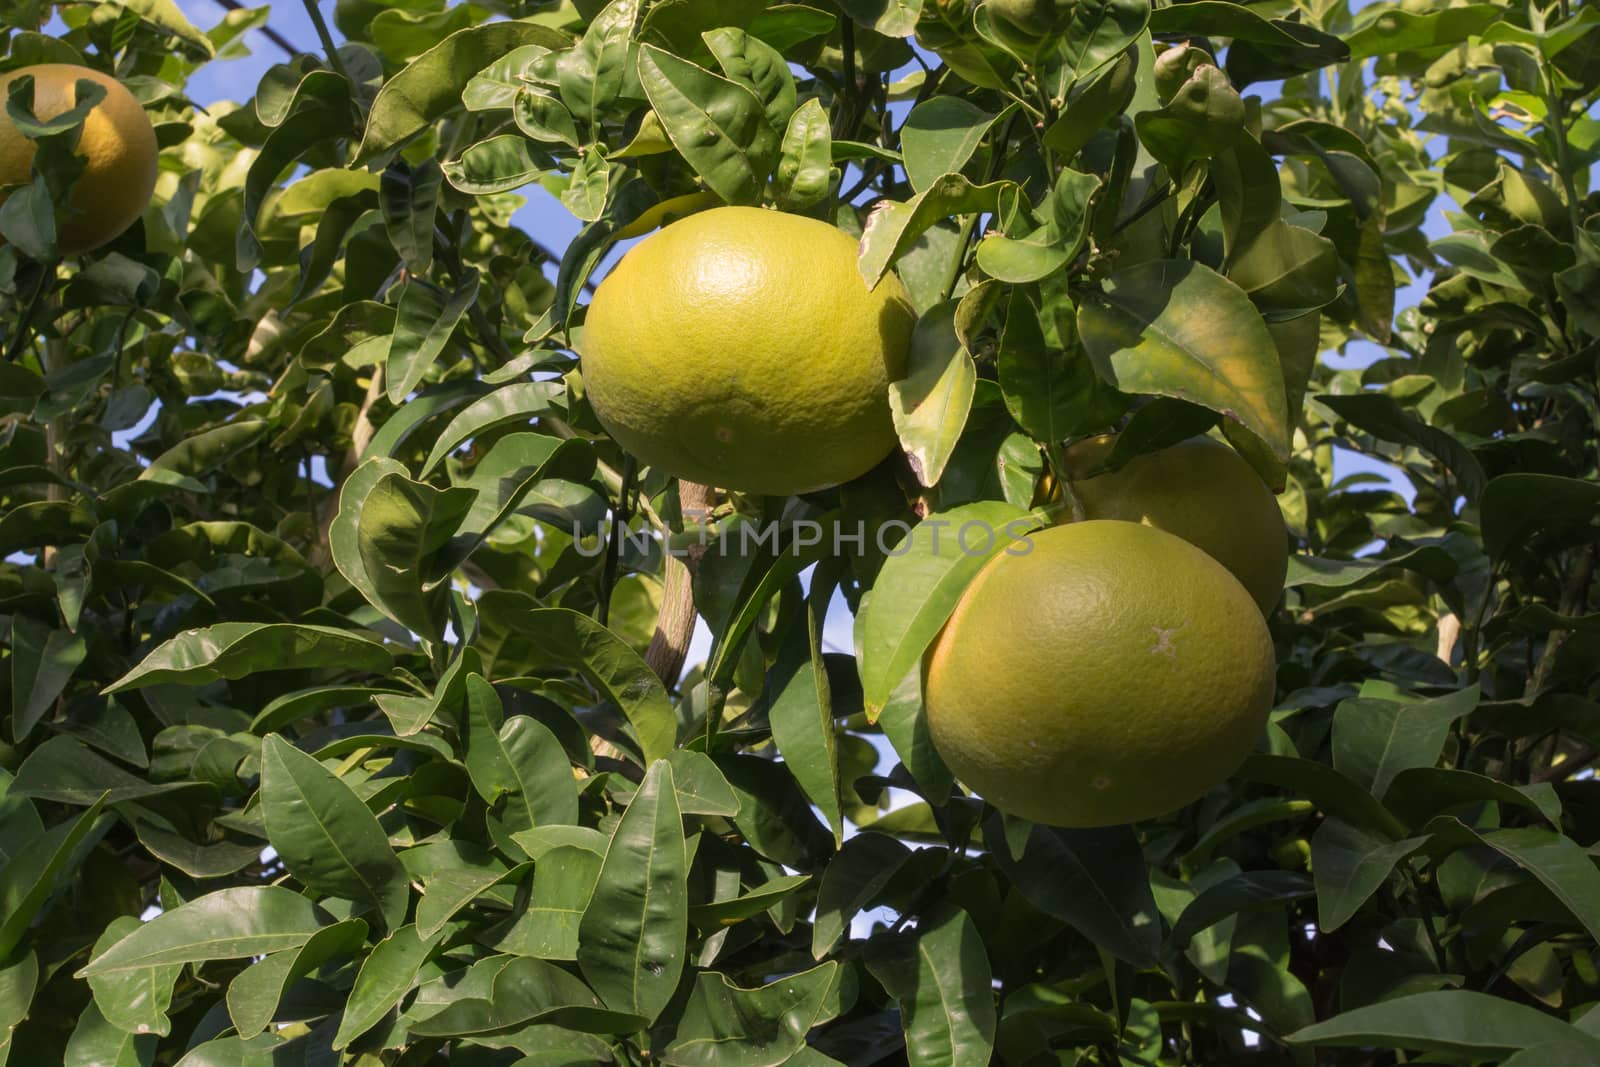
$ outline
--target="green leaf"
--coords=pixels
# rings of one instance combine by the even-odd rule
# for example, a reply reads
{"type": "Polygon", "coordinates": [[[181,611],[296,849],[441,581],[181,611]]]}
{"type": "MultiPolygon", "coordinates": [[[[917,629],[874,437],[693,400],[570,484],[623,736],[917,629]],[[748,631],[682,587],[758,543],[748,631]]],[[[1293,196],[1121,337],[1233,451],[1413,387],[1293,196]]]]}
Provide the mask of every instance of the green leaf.
{"type": "Polygon", "coordinates": [[[1441,990],[1396,998],[1344,1013],[1286,1036],[1294,1044],[1395,1048],[1451,1054],[1480,1059],[1501,1059],[1519,1050],[1546,1043],[1582,1043],[1591,1050],[1590,1056],[1600,1055],[1600,1042],[1586,1036],[1581,1030],[1524,1004],[1468,990],[1441,990]]]}
{"type": "Polygon", "coordinates": [[[513,191],[534,182],[550,169],[553,161],[536,148],[527,138],[519,134],[509,133],[492,136],[468,146],[457,159],[445,161],[442,165],[444,175],[454,189],[467,195],[488,196],[513,191]]]}
{"type": "Polygon", "coordinates": [[[1325,306],[1338,296],[1338,256],[1334,243],[1302,227],[1275,220],[1265,230],[1230,254],[1227,277],[1243,289],[1261,310],[1284,316],[1325,306]]]}
{"type": "Polygon", "coordinates": [[[449,455],[471,439],[507,425],[531,422],[536,418],[559,407],[563,391],[558,383],[541,381],[519,383],[505,386],[474,400],[465,408],[452,417],[433,444],[421,469],[421,474],[426,477],[449,455]]]}
{"type": "Polygon", "coordinates": [[[955,301],[947,301],[931,309],[918,320],[909,346],[906,377],[889,384],[889,401],[896,432],[920,484],[930,487],[938,483],[968,420],[976,383],[976,368],[971,356],[957,338],[954,327],[955,301]]]}
{"type": "Polygon", "coordinates": [[[1038,525],[1035,519],[1020,508],[997,501],[981,501],[930,516],[919,523],[886,561],[858,616],[861,679],[867,716],[875,721],[897,686],[920,662],[924,652],[949,618],[966,587],[988,561],[1017,542],[1038,525]],[[968,552],[962,541],[962,530],[973,543],[989,550],[977,553],[968,552]],[[984,532],[982,541],[972,531],[984,532]]]}
{"type": "Polygon", "coordinates": [[[672,765],[680,809],[683,814],[697,814],[723,816],[737,815],[739,808],[739,798],[716,765],[705,753],[687,749],[676,749],[667,755],[668,762],[672,765]]]}
{"type": "Polygon", "coordinates": [[[210,788],[203,783],[193,781],[151,782],[130,773],[88,749],[81,740],[69,735],[60,735],[41,743],[24,761],[8,792],[16,798],[29,797],[61,803],[87,806],[98,802],[103,794],[107,803],[115,804],[178,791],[210,788]]]}
{"type": "Polygon", "coordinates": [[[82,861],[87,850],[84,845],[91,835],[102,834],[110,827],[99,820],[104,798],[100,798],[76,818],[63,821],[29,842],[20,854],[0,869],[0,960],[6,959],[17,946],[55,889],[58,878],[82,861]]]}
{"type": "Polygon", "coordinates": [[[1426,844],[1426,838],[1417,837],[1391,841],[1331,817],[1324,820],[1312,837],[1310,845],[1312,869],[1315,876],[1319,927],[1325,933],[1332,933],[1354,916],[1361,907],[1385,882],[1398,864],[1426,844]]]}
{"type": "Polygon", "coordinates": [[[4,1062],[12,1033],[17,1025],[25,1020],[38,985],[39,969],[37,957],[31,950],[17,953],[0,965],[0,1063],[4,1062]]]}
{"type": "Polygon", "coordinates": [[[512,102],[513,117],[519,129],[530,138],[541,142],[563,144],[573,148],[579,147],[580,139],[571,113],[563,103],[554,96],[527,85],[518,87],[512,102]]]}
{"type": "Polygon", "coordinates": [[[1406,836],[1406,827],[1365,788],[1326,764],[1291,756],[1256,752],[1249,756],[1236,774],[1239,779],[1275,786],[1311,800],[1325,813],[1359,826],[1374,829],[1391,838],[1398,839],[1406,836]]]}
{"type": "Polygon", "coordinates": [[[384,222],[391,244],[412,273],[426,275],[432,266],[438,195],[443,173],[436,161],[430,158],[413,169],[398,160],[383,172],[380,190],[384,222]]]}
{"type": "Polygon", "coordinates": [[[819,959],[829,954],[848,928],[855,915],[873,904],[913,853],[893,837],[868,831],[859,834],[846,841],[824,870],[819,886],[812,930],[812,955],[819,959]]]}
{"type": "Polygon", "coordinates": [[[419,937],[413,925],[398,927],[385,939],[377,944],[363,962],[345,1003],[339,1026],[332,1043],[334,1050],[343,1049],[378,1023],[416,985],[418,973],[439,939],[438,935],[426,939],[419,937]]]}
{"type": "Polygon", "coordinates": [[[369,601],[392,619],[433,643],[442,639],[449,588],[435,562],[471,508],[477,492],[460,486],[440,489],[397,472],[382,475],[360,501],[355,530],[366,583],[359,588],[369,601]]]}
{"type": "MultiPolygon", "coordinates": [[[[1014,239],[998,234],[989,234],[978,244],[977,259],[983,270],[998,280],[1017,284],[1038,281],[1061,270],[1077,258],[1087,237],[1091,199],[1101,187],[1101,178],[1067,168],[1062,172],[1050,194],[1034,211],[1044,217],[1044,223],[1025,237],[1014,239]]],[[[1013,295],[1014,302],[1022,297],[1013,295]]]]}
{"type": "Polygon", "coordinates": [[[901,146],[904,168],[914,191],[923,192],[944,174],[960,174],[992,126],[1002,115],[990,115],[961,96],[933,96],[916,105],[906,117],[901,129],[901,146]]]}
{"type": "MultiPolygon", "coordinates": [[[[527,903],[505,925],[490,931],[491,944],[499,950],[545,959],[576,960],[579,952],[581,923],[600,872],[607,839],[592,830],[587,832],[601,838],[596,851],[584,844],[539,844],[532,840],[539,831],[517,833],[513,838],[535,859],[535,875],[527,903]]],[[[546,827],[546,830],[580,830],[576,827],[546,827]]]]}
{"type": "Polygon", "coordinates": [[[639,0],[611,0],[593,18],[576,46],[561,52],[556,59],[557,78],[562,98],[571,112],[596,132],[602,119],[627,92],[634,62],[633,30],[638,19],[639,0]]]}
{"type": "Polygon", "coordinates": [[[806,100],[789,118],[780,146],[780,157],[775,170],[773,188],[778,205],[787,211],[801,211],[815,204],[827,195],[834,179],[832,164],[831,133],[828,117],[819,100],[813,97],[806,100]]]}
{"type": "Polygon", "coordinates": [[[1493,478],[1484,488],[1480,508],[1484,548],[1495,559],[1505,559],[1514,547],[1528,543],[1539,533],[1561,535],[1579,542],[1592,537],[1594,524],[1600,520],[1600,484],[1546,474],[1512,473],[1493,478]]]}
{"type": "MultiPolygon", "coordinates": [[[[88,980],[96,1006],[105,1020],[120,1030],[166,1036],[172,1029],[167,1013],[172,1004],[175,984],[182,970],[182,964],[136,970],[122,971],[91,976],[88,980]]],[[[93,945],[90,956],[98,955],[141,925],[139,918],[124,915],[115,919],[103,929],[93,945]]]]}
{"type": "Polygon", "coordinates": [[[792,625],[767,684],[771,702],[768,715],[774,741],[786,765],[810,801],[819,809],[834,835],[836,848],[843,841],[843,817],[841,808],[838,758],[828,677],[821,644],[822,616],[827,608],[811,596],[803,609],[805,618],[792,625]]]}
{"type": "Polygon", "coordinates": [[[225,889],[206,894],[154,917],[103,951],[96,953],[74,976],[84,978],[94,975],[213,960],[245,958],[300,947],[327,923],[327,917],[310,899],[278,886],[249,886],[225,889]]]}
{"type": "Polygon", "coordinates": [[[269,839],[291,874],[310,889],[344,899],[371,904],[380,910],[389,929],[398,928],[405,920],[410,894],[408,875],[390,847],[387,834],[358,794],[319,762],[276,735],[268,735],[262,745],[260,803],[269,839]]]}
{"type": "Polygon", "coordinates": [[[565,608],[538,608],[527,596],[500,591],[487,593],[478,601],[483,638],[479,642],[490,676],[521,674],[541,667],[573,670],[584,676],[605,698],[615,703],[628,719],[646,763],[665,757],[676,745],[677,716],[659,680],[637,653],[616,635],[587,616],[565,608]]]}
{"type": "Polygon", "coordinates": [[[1407,9],[1399,4],[1375,4],[1361,12],[1363,25],[1346,38],[1352,60],[1361,60],[1372,56],[1440,50],[1479,35],[1504,16],[1504,9],[1492,4],[1476,4],[1422,11],[1407,9]]]}
{"type": "Polygon", "coordinates": [[[671,766],[664,759],[652,762],[646,775],[613,832],[594,891],[582,918],[577,961],[586,980],[612,1010],[638,1015],[652,1023],[674,995],[687,956],[687,856],[671,766]]]}
{"type": "Polygon", "coordinates": [[[194,58],[211,59],[217,54],[211,39],[190,22],[181,9],[173,0],[114,0],[114,6],[135,14],[144,22],[179,42],[181,51],[194,58]]]}
{"type": "Polygon", "coordinates": [[[1141,36],[1150,17],[1151,4],[1146,0],[1078,0],[1064,8],[1066,19],[1058,28],[1062,43],[1058,55],[1052,58],[1050,78],[1055,94],[1064,97],[1071,87],[1114,60],[1141,36]]]}
{"type": "Polygon", "coordinates": [[[418,57],[384,83],[373,102],[362,141],[352,164],[364,164],[415,136],[461,104],[461,94],[471,79],[496,59],[518,48],[537,44],[553,50],[568,47],[570,40],[548,26],[518,21],[497,21],[457,31],[418,57]]]}
{"type": "Polygon", "coordinates": [[[569,760],[554,733],[527,715],[514,716],[502,726],[503,706],[493,687],[477,674],[466,676],[465,753],[464,757],[472,785],[484,802],[494,808],[504,796],[506,805],[496,813],[510,831],[525,831],[541,825],[576,823],[578,814],[578,798],[569,760]]]}
{"type": "MultiPolygon", "coordinates": [[[[1026,831],[1019,858],[1011,847],[997,847],[990,853],[1012,884],[1034,907],[1071,925],[1116,958],[1141,966],[1155,960],[1160,938],[1160,921],[1139,844],[1130,827],[1076,831],[1018,822],[1018,831],[1026,831]]],[[[985,823],[985,840],[1005,843],[1007,834],[998,814],[985,823]]]]}
{"type": "Polygon", "coordinates": [[[1070,328],[1075,310],[1063,294],[1042,310],[1021,286],[1012,289],[995,365],[1007,409],[1022,428],[1035,440],[1052,444],[1115,418],[1120,411],[1107,403],[1108,389],[1100,382],[1070,328]],[[1041,310],[1052,316],[1064,313],[1068,335],[1048,345],[1041,326],[1041,310]]]}
{"type": "Polygon", "coordinates": [[[240,222],[235,243],[235,269],[246,274],[260,265],[264,250],[256,228],[263,204],[279,177],[314,147],[347,138],[354,133],[350,80],[330,70],[313,70],[302,79],[294,90],[292,108],[283,121],[269,132],[258,153],[250,163],[244,184],[240,222]]]}
{"type": "Polygon", "coordinates": [[[645,45],[639,49],[638,74],[649,101],[675,147],[706,184],[729,204],[756,203],[779,153],[780,140],[755,93],[736,82],[723,78],[653,46],[645,45]]]}
{"type": "Polygon", "coordinates": [[[61,1061],[63,1067],[150,1067],[159,1039],[154,1035],[138,1035],[126,1032],[108,1022],[92,1002],[84,1010],[64,1048],[61,1061]]]}
{"type": "Polygon", "coordinates": [[[752,89],[760,100],[771,128],[776,131],[785,129],[796,105],[797,95],[794,79],[782,54],[761,40],[738,28],[725,26],[702,33],[703,39],[727,78],[752,89]]]}
{"type": "Polygon", "coordinates": [[[897,259],[903,254],[932,226],[951,215],[994,212],[1000,192],[1010,183],[997,182],[975,187],[961,174],[945,174],[931,181],[927,187],[905,202],[881,201],[870,213],[862,239],[858,267],[868,286],[875,287],[897,259]]]}
{"type": "Polygon", "coordinates": [[[978,1065],[989,1063],[994,1046],[996,1024],[991,965],[976,924],[964,910],[954,906],[920,923],[913,938],[873,940],[866,960],[871,971],[899,1004],[908,1061],[915,1067],[978,1065]]]}
{"type": "Polygon", "coordinates": [[[222,679],[239,679],[256,672],[291,668],[298,669],[337,668],[361,672],[385,673],[394,663],[391,654],[381,645],[354,632],[319,625],[235,622],[188,630],[160,644],[135,667],[102,692],[109,693],[167,683],[198,685],[222,679]]]}
{"type": "Polygon", "coordinates": [[[139,476],[139,480],[173,485],[199,492],[207,492],[208,488],[197,478],[214,470],[257,443],[270,427],[265,420],[246,419],[229,423],[191,435],[156,458],[139,476]]]}
{"type": "Polygon", "coordinates": [[[1210,408],[1250,429],[1281,461],[1288,456],[1288,422],[1284,384],[1276,348],[1258,312],[1240,288],[1199,263],[1159,259],[1114,274],[1103,292],[1086,292],[1078,311],[1079,333],[1102,379],[1124,391],[1176,397],[1210,408]]]}
{"type": "Polygon", "coordinates": [[[1426,424],[1407,412],[1390,396],[1377,393],[1361,393],[1352,395],[1319,395],[1316,400],[1330,409],[1340,418],[1379,439],[1417,448],[1436,458],[1455,475],[1460,491],[1471,500],[1477,500],[1485,488],[1486,477],[1480,462],[1472,451],[1447,432],[1426,424]]]}
{"type": "Polygon", "coordinates": [[[840,5],[851,19],[887,37],[909,37],[915,29],[924,0],[845,0],[840,5]]]}
{"type": "Polygon", "coordinates": [[[1420,767],[1398,772],[1384,795],[1384,804],[1410,825],[1422,826],[1431,818],[1452,808],[1476,805],[1488,801],[1527,809],[1540,815],[1554,827],[1560,828],[1561,803],[1552,785],[1545,783],[1517,786],[1466,770],[1431,767],[1420,767]]]}
{"type": "Polygon", "coordinates": [[[1192,958],[1206,959],[1210,953],[1225,977],[1238,917],[1243,913],[1263,911],[1286,910],[1286,905],[1313,895],[1311,882],[1296,871],[1263,871],[1228,874],[1237,867],[1228,861],[1222,861],[1191,883],[1176,883],[1187,898],[1172,926],[1166,945],[1168,951],[1183,949],[1192,958]]]}
{"type": "Polygon", "coordinates": [[[1600,872],[1583,848],[1570,838],[1553,831],[1535,827],[1501,830],[1481,834],[1468,830],[1457,820],[1441,817],[1424,828],[1425,832],[1450,833],[1467,840],[1474,838],[1508,858],[1532,875],[1566,907],[1591,937],[1600,940],[1600,872]]]}
{"type": "Polygon", "coordinates": [[[476,270],[468,269],[454,292],[446,299],[434,288],[416,280],[407,280],[400,294],[395,327],[385,359],[387,395],[391,403],[398,405],[414,390],[445,349],[462,317],[477,299],[479,279],[476,270]]]}
{"type": "Polygon", "coordinates": [[[1375,797],[1383,797],[1396,774],[1407,769],[1433,766],[1439,759],[1453,723],[1476,709],[1480,694],[1476,685],[1433,700],[1405,703],[1362,697],[1343,701],[1335,711],[1332,743],[1334,768],[1369,789],[1375,797]]]}
{"type": "Polygon", "coordinates": [[[762,986],[746,989],[735,984],[724,974],[700,972],[679,1022],[674,1039],[661,1053],[661,1062],[679,1067],[779,1067],[805,1045],[807,1033],[831,1016],[832,995],[840,981],[840,965],[830,961],[802,972],[782,977],[762,986]]]}
{"type": "Polygon", "coordinates": [[[773,878],[754,887],[741,895],[690,906],[689,917],[692,924],[698,927],[712,929],[721,926],[730,926],[764,913],[770,913],[789,897],[811,883],[811,875],[785,875],[773,878]]]}
{"type": "MultiPolygon", "coordinates": [[[[240,1037],[249,1039],[264,1031],[271,1022],[290,984],[330,960],[359,952],[366,938],[367,924],[358,919],[339,922],[319,930],[304,945],[268,955],[236,975],[228,987],[226,997],[228,1013],[240,1037]]],[[[170,968],[175,978],[179,968],[170,968]]]]}
{"type": "Polygon", "coordinates": [[[83,637],[65,630],[53,629],[28,616],[16,615],[11,620],[12,740],[20,744],[56,703],[87,654],[87,645],[83,637]]]}

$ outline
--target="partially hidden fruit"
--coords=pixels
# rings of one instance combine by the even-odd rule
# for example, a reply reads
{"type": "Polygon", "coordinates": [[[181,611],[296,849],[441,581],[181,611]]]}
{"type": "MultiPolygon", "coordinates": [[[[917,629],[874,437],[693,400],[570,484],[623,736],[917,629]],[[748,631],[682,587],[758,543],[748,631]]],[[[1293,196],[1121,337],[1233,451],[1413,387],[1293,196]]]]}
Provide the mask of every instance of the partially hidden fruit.
{"type": "MultiPolygon", "coordinates": [[[[76,81],[89,80],[106,88],[105,98],[86,117],[75,152],[85,160],[86,168],[74,185],[66,218],[58,219],[57,247],[64,255],[90,251],[116,238],[142,215],[156,185],[159,149],[153,126],[136,98],[118,81],[96,70],[71,64],[41,64],[0,73],[0,102],[5,101],[11,82],[25,74],[34,76],[34,115],[43,120],[54,118],[76,105],[76,81]]],[[[0,204],[14,187],[29,184],[36,145],[17,129],[0,104],[0,204]]]]}
{"type": "Polygon", "coordinates": [[[1274,651],[1264,622],[1244,588],[1215,560],[1177,537],[1148,527],[1117,521],[1085,521],[1033,533],[1027,554],[1000,553],[981,570],[925,658],[923,695],[934,746],[961,781],[1004,813],[1069,828],[1114,825],[1161,815],[1190,802],[1229,776],[1250,752],[1265,725],[1274,690],[1274,651]]]}
{"type": "MultiPolygon", "coordinates": [[[[1177,535],[1219,560],[1245,586],[1264,614],[1272,611],[1280,598],[1287,569],[1288,547],[1284,523],[1277,501],[1245,459],[1226,445],[1206,437],[1196,437],[1163,450],[1142,455],[1113,472],[1073,482],[1073,491],[1089,519],[1114,519],[1144,524],[1177,535]]],[[[1113,447],[1115,437],[1106,435],[1079,442],[1067,451],[1066,464],[1074,479],[1081,479],[1099,467],[1113,447]]]]}
{"type": "Polygon", "coordinates": [[[888,383],[903,377],[915,312],[903,285],[889,274],[870,292],[856,268],[857,241],[824,222],[763,209],[723,206],[676,221],[630,250],[598,287],[589,308],[581,343],[586,393],[602,424],[621,445],[649,466],[692,481],[734,490],[780,496],[832,486],[862,475],[882,460],[897,443],[887,398],[888,383]]]}

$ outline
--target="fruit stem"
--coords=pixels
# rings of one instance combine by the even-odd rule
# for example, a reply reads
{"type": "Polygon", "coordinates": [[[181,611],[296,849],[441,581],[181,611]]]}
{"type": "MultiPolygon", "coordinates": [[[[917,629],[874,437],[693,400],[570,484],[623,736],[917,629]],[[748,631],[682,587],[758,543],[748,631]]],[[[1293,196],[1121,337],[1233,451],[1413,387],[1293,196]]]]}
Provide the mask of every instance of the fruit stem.
{"type": "Polygon", "coordinates": [[[316,0],[303,0],[303,4],[315,28],[322,46],[328,57],[332,69],[342,77],[354,83],[344,65],[328,26],[322,15],[316,0]]]}

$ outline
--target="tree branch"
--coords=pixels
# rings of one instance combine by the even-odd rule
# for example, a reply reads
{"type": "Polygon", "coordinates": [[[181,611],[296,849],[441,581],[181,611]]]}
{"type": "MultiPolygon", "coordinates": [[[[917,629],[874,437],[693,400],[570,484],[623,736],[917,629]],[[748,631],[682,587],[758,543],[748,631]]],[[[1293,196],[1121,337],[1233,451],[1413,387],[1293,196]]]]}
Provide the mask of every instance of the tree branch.
{"type": "MultiPolygon", "coordinates": [[[[692,582],[704,549],[700,546],[690,546],[687,557],[666,554],[664,585],[656,630],[645,655],[646,662],[669,689],[675,689],[683,668],[695,624],[696,614],[693,601],[692,582]]],[[[712,491],[710,487],[680,479],[678,483],[680,514],[686,518],[704,515],[709,510],[712,491]]]]}

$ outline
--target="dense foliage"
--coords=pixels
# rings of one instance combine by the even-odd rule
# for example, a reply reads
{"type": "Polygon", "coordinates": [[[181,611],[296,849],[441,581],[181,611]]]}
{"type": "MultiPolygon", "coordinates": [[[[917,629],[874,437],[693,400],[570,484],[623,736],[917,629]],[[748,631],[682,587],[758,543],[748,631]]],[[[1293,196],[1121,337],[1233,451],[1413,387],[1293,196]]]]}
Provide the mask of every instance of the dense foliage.
{"type": "Polygon", "coordinates": [[[36,184],[0,207],[0,573],[0,1059],[17,1065],[428,1064],[1311,1064],[1600,1062],[1600,786],[1582,772],[1600,751],[1600,615],[1593,586],[1600,499],[1600,201],[1589,186],[1600,148],[1600,12],[1589,4],[1194,0],[805,0],[337,3],[323,48],[274,67],[245,103],[195,107],[184,86],[198,66],[235,54],[265,8],[199,32],[169,0],[7,5],[5,68],[70,61],[113,72],[142,99],[163,144],[157,199],[128,233],[90,256],[58,258],[51,209],[71,190],[74,119],[37,124],[14,87],[7,113],[42,141],[36,184]],[[1230,783],[1170,818],[1110,830],[1062,831],[1004,818],[955,786],[920,726],[917,661],[980,559],[933,546],[933,522],[1047,520],[1071,506],[1062,446],[1114,426],[1123,430],[1111,463],[1215,427],[1276,487],[1297,550],[1272,628],[1280,659],[1277,709],[1259,750],[1230,783]],[[617,242],[719,202],[775,205],[863,233],[862,274],[897,270],[921,312],[910,376],[890,389],[903,453],[843,488],[784,500],[712,496],[637,465],[608,440],[585,403],[579,353],[586,289],[617,242]],[[551,189],[586,226],[559,256],[510,223],[527,183],[551,189]],[[806,521],[870,531],[864,541],[752,543],[740,524],[806,521]],[[819,632],[836,592],[857,614],[854,655],[824,649],[819,632]],[[1370,472],[1335,479],[1343,449],[1391,463],[1415,499],[1370,472]],[[712,653],[683,674],[690,586],[712,653]],[[1321,358],[1356,341],[1383,346],[1362,370],[1321,358]],[[1396,315],[1396,290],[1416,279],[1426,294],[1396,315]]]}

